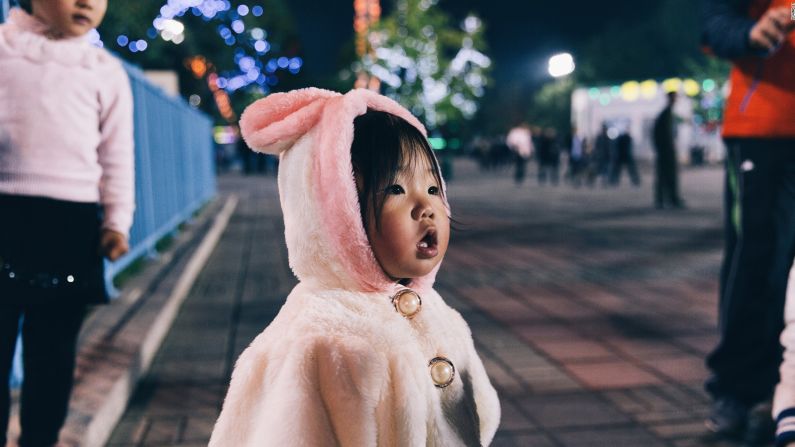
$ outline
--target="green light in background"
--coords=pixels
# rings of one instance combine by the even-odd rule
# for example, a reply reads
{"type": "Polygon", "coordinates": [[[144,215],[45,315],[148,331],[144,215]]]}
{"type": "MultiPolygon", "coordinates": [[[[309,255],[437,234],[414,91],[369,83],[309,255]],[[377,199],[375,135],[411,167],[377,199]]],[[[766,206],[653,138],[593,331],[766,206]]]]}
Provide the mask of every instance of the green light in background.
{"type": "Polygon", "coordinates": [[[710,79],[705,79],[702,83],[702,90],[705,92],[710,92],[714,90],[716,86],[716,84],[714,80],[710,79]]]}
{"type": "Polygon", "coordinates": [[[600,91],[597,87],[593,87],[588,90],[588,94],[591,99],[598,99],[600,95],[600,91]]]}
{"type": "Polygon", "coordinates": [[[444,149],[447,145],[446,141],[444,138],[438,137],[429,137],[428,140],[431,147],[435,150],[439,150],[444,149]]]}
{"type": "Polygon", "coordinates": [[[610,94],[614,97],[618,97],[620,95],[621,91],[621,90],[620,86],[612,86],[610,90],[610,94]]]}

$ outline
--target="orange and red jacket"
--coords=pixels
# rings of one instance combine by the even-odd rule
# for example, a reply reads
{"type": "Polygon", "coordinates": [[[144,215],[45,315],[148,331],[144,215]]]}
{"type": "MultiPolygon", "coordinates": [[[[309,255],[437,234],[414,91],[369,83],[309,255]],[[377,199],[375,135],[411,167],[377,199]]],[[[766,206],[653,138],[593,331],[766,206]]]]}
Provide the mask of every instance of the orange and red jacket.
{"type": "Polygon", "coordinates": [[[749,45],[749,33],[754,24],[769,8],[782,7],[791,8],[793,0],[752,0],[746,1],[710,0],[705,2],[702,40],[713,54],[733,60],[733,67],[730,74],[731,90],[726,103],[723,134],[727,137],[760,138],[795,138],[795,32],[791,32],[780,47],[769,54],[756,53],[749,45]]]}

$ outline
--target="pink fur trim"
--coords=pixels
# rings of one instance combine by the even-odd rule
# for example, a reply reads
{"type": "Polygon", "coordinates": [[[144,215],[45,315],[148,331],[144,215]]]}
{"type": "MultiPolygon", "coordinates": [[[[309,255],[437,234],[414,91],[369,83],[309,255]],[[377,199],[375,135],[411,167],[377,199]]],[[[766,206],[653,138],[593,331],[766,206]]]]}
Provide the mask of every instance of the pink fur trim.
{"type": "Polygon", "coordinates": [[[341,95],[338,93],[315,88],[306,88],[285,93],[275,93],[259,100],[247,107],[240,119],[240,127],[242,135],[249,147],[257,151],[277,155],[289,147],[316,124],[325,103],[330,98],[341,95]]]}

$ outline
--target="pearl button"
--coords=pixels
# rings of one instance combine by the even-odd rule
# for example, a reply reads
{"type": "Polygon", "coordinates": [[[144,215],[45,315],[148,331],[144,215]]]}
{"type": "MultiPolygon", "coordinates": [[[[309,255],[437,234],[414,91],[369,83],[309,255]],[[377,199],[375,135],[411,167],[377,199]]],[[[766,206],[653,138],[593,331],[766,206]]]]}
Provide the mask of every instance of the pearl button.
{"type": "Polygon", "coordinates": [[[392,300],[396,311],[407,318],[412,318],[420,311],[422,303],[418,294],[409,289],[403,289],[394,296],[392,300]]]}
{"type": "Polygon", "coordinates": [[[429,362],[429,365],[431,377],[436,387],[441,388],[447,387],[454,380],[455,374],[455,367],[451,361],[443,357],[436,357],[429,362]]]}

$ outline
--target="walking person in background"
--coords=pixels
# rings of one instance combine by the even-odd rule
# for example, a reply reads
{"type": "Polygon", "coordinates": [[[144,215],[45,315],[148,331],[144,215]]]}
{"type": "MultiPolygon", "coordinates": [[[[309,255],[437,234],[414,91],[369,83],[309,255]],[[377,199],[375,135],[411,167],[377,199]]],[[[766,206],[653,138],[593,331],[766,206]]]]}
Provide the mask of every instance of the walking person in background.
{"type": "Polygon", "coordinates": [[[585,138],[577,133],[576,127],[572,127],[571,133],[567,139],[569,144],[568,153],[568,166],[567,179],[576,187],[580,187],[582,183],[582,177],[587,168],[588,162],[588,153],[585,138]]]}
{"type": "MultiPolygon", "coordinates": [[[[726,245],[720,279],[719,342],[706,361],[712,374],[705,386],[715,401],[706,425],[717,435],[745,439],[750,442],[767,442],[772,439],[774,426],[768,403],[778,380],[781,351],[779,336],[783,327],[783,311],[789,271],[795,254],[795,104],[795,22],[790,19],[791,0],[710,0],[704,2],[703,39],[714,54],[732,60],[731,92],[726,102],[723,135],[727,148],[725,210],[726,245]]],[[[780,433],[790,433],[785,420],[792,410],[776,405],[774,417],[781,418],[780,433]]]]}
{"type": "Polygon", "coordinates": [[[532,137],[529,125],[523,122],[510,130],[506,138],[506,143],[511,149],[515,155],[515,172],[514,179],[517,185],[523,184],[525,176],[527,162],[533,154],[533,144],[532,137]]]}
{"type": "Polygon", "coordinates": [[[611,150],[612,142],[608,135],[608,127],[606,123],[603,123],[599,134],[594,141],[592,157],[590,157],[591,163],[591,168],[588,179],[589,186],[593,186],[598,178],[601,178],[602,186],[606,186],[609,180],[609,175],[611,163],[611,150]]]}
{"type": "Polygon", "coordinates": [[[84,36],[103,21],[107,0],[32,0],[11,11],[7,23],[0,26],[0,91],[0,189],[0,387],[0,444],[5,446],[10,404],[8,382],[21,318],[24,376],[21,395],[19,447],[55,446],[66,416],[73,382],[76,342],[88,306],[108,301],[104,287],[103,256],[115,261],[128,250],[127,236],[132,220],[134,201],[132,97],[128,78],[120,62],[106,51],[91,45],[84,36]]]}
{"type": "Polygon", "coordinates": [[[617,186],[620,182],[620,176],[624,166],[626,167],[632,183],[636,187],[640,185],[640,178],[634,158],[632,139],[628,132],[624,132],[616,138],[615,143],[614,159],[612,160],[609,182],[611,186],[617,186]]]}
{"type": "Polygon", "coordinates": [[[546,184],[548,178],[552,185],[557,185],[559,181],[559,172],[560,154],[556,139],[556,132],[554,128],[546,128],[541,131],[537,139],[538,181],[540,185],[546,184]]]}
{"type": "Polygon", "coordinates": [[[672,109],[676,99],[676,92],[668,92],[667,97],[667,105],[655,120],[653,131],[653,140],[656,151],[655,170],[656,175],[654,204],[656,208],[661,209],[668,204],[674,208],[684,208],[684,203],[680,196],[678,188],[678,171],[676,152],[674,145],[674,118],[672,109]]]}

